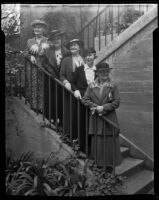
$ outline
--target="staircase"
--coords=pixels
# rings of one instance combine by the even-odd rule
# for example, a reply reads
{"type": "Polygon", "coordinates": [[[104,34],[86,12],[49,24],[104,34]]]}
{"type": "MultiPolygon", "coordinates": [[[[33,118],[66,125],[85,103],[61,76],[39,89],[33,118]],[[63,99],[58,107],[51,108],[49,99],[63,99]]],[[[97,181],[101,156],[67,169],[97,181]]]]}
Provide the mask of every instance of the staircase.
{"type": "Polygon", "coordinates": [[[129,148],[125,146],[121,146],[120,148],[122,156],[122,162],[120,166],[116,167],[116,174],[124,176],[124,181],[123,188],[127,194],[145,194],[151,191],[154,186],[153,187],[154,181],[154,172],[146,167],[143,159],[139,159],[131,156],[130,154],[130,150],[129,148]]]}
{"type": "MultiPolygon", "coordinates": [[[[147,104],[151,111],[152,109],[152,57],[152,33],[157,27],[157,7],[154,6],[129,27],[124,31],[120,34],[114,34],[116,38],[113,38],[113,21],[111,27],[111,35],[109,35],[109,43],[106,44],[106,40],[108,37],[108,35],[102,36],[99,34],[98,37],[92,36],[94,40],[91,44],[96,48],[98,56],[96,63],[97,64],[103,61],[107,62],[114,68],[114,72],[112,75],[117,83],[119,83],[120,91],[128,92],[122,99],[124,104],[128,107],[132,106],[132,109],[143,110],[139,102],[146,99],[145,106],[146,112],[139,114],[144,116],[146,116],[147,108],[147,104]],[[149,51],[143,59],[139,58],[142,53],[138,55],[138,51],[142,49],[145,51],[149,51]],[[126,59],[128,54],[131,54],[130,58],[133,54],[130,53],[134,50],[134,58],[130,60],[131,59],[126,59]],[[138,107],[133,107],[133,103],[137,105],[138,103],[138,107]],[[131,81],[135,81],[132,83],[127,83],[131,81]],[[105,42],[105,44],[100,45],[105,42]]],[[[136,145],[121,134],[120,135],[120,148],[122,156],[122,162],[120,166],[116,167],[115,171],[117,175],[121,175],[126,177],[123,186],[127,194],[139,194],[154,193],[154,174],[153,169],[154,161],[149,155],[144,152],[136,145]]],[[[100,34],[100,15],[89,23],[80,33],[80,37],[84,35],[81,39],[85,38],[86,47],[90,46],[90,32],[91,27],[90,24],[93,24],[99,20],[99,32],[100,34]]],[[[119,113],[122,119],[118,121],[123,123],[123,127],[126,126],[122,115],[119,113]]],[[[106,7],[101,14],[106,13],[110,7],[106,7]]],[[[135,128],[131,130],[128,130],[132,128],[128,124],[129,128],[126,131],[134,132],[135,128]]],[[[128,119],[128,112],[124,119],[128,119]]],[[[111,20],[112,22],[114,18],[112,16],[111,20]]],[[[130,111],[129,117],[131,113],[130,111]]],[[[122,107],[121,110],[122,113],[122,107]]]]}

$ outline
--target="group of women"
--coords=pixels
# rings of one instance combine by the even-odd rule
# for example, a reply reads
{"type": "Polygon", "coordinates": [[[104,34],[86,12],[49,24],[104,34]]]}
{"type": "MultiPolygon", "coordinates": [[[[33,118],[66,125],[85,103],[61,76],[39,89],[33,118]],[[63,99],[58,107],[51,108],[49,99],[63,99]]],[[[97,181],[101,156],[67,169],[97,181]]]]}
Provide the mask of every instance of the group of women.
{"type": "MultiPolygon", "coordinates": [[[[115,110],[119,107],[120,99],[118,89],[114,82],[110,79],[109,74],[111,69],[108,63],[103,62],[95,66],[94,62],[96,58],[96,52],[93,48],[85,49],[81,55],[81,50],[83,50],[84,45],[82,41],[78,39],[74,39],[70,41],[64,46],[63,43],[63,38],[64,32],[57,30],[51,31],[48,38],[43,36],[44,31],[47,27],[47,24],[42,20],[36,20],[31,23],[34,33],[34,38],[28,40],[27,44],[30,60],[33,64],[37,64],[39,66],[44,66],[45,69],[52,74],[53,78],[58,78],[68,91],[73,91],[75,98],[80,99],[82,103],[90,108],[89,129],[89,134],[91,137],[91,157],[97,156],[97,165],[102,166],[107,162],[107,166],[112,166],[113,160],[113,151],[115,158],[115,165],[119,165],[121,161],[119,142],[119,129],[116,129],[106,121],[103,120],[104,115],[106,117],[119,127],[115,110]],[[95,145],[97,145],[97,154],[95,151],[95,145]],[[96,118],[94,113],[97,113],[98,118],[96,118]],[[114,133],[115,139],[113,136],[114,133]]],[[[32,108],[36,109],[38,104],[39,111],[43,108],[40,94],[44,94],[40,91],[45,86],[45,96],[49,97],[47,91],[48,83],[45,79],[43,83],[40,73],[36,70],[32,72],[33,81],[32,86],[32,108]],[[39,89],[35,89],[37,85],[39,89]],[[36,100],[40,101],[37,104],[36,100]]],[[[55,87],[52,87],[52,94],[51,101],[55,101],[55,87]]],[[[62,95],[60,91],[58,94],[59,100],[58,105],[62,104],[62,95]]],[[[48,109],[48,101],[46,101],[45,111],[48,109]]],[[[66,130],[68,122],[66,116],[66,130]]],[[[55,121],[55,114],[53,118],[55,121]]],[[[67,109],[65,113],[67,114],[67,109]]],[[[60,120],[61,116],[59,116],[60,120]]]]}

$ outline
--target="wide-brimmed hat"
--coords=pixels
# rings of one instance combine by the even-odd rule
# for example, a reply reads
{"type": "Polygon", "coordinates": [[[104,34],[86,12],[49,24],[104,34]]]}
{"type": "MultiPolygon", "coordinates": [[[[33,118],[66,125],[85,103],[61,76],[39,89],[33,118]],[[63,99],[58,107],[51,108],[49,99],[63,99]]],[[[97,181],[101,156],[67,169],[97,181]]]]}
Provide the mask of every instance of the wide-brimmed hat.
{"type": "Polygon", "coordinates": [[[111,70],[113,68],[110,68],[108,63],[101,63],[97,65],[96,66],[96,72],[100,72],[107,71],[111,70]]]}
{"type": "Polygon", "coordinates": [[[31,23],[32,28],[33,27],[36,25],[41,25],[45,27],[46,28],[48,28],[48,25],[42,20],[37,19],[35,20],[31,23]]]}
{"type": "Polygon", "coordinates": [[[84,42],[82,40],[78,39],[74,39],[70,41],[65,45],[67,46],[65,47],[69,49],[71,44],[73,43],[77,43],[81,48],[84,44],[84,42]]]}
{"type": "Polygon", "coordinates": [[[48,41],[49,40],[50,40],[55,37],[59,36],[62,37],[63,36],[65,32],[58,30],[52,30],[49,35],[48,41]]]}

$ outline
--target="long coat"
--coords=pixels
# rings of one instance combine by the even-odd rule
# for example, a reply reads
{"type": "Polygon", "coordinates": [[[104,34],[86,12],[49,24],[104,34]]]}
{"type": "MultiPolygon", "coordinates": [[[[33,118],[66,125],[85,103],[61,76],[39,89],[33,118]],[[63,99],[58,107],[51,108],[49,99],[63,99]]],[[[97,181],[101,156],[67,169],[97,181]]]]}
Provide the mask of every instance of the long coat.
{"type": "MultiPolygon", "coordinates": [[[[60,77],[60,66],[61,68],[60,64],[58,67],[55,54],[55,50],[54,47],[50,47],[50,48],[45,50],[44,59],[43,61],[44,65],[49,72],[51,72],[51,73],[53,76],[54,77],[59,79],[60,77]]],[[[62,45],[61,50],[62,56],[61,63],[64,58],[65,57],[70,54],[68,50],[63,46],[62,45]]]]}
{"type": "MultiPolygon", "coordinates": [[[[117,86],[113,83],[112,82],[109,84],[105,84],[103,87],[101,94],[100,93],[100,88],[98,87],[92,87],[92,85],[88,87],[82,100],[83,104],[90,107],[101,106],[105,107],[104,108],[102,115],[109,119],[110,120],[114,123],[115,123],[117,127],[119,127],[117,118],[115,110],[116,109],[118,108],[120,103],[120,99],[118,90],[117,86]],[[111,98],[110,100],[110,96],[111,94],[111,98]]],[[[97,117],[97,119],[96,120],[96,115],[91,115],[90,117],[89,130],[89,134],[95,134],[95,131],[97,131],[97,136],[98,135],[102,135],[104,134],[103,129],[104,131],[104,122],[105,124],[106,131],[105,134],[108,135],[112,135],[113,133],[113,129],[112,125],[108,124],[102,117],[97,117]],[[96,124],[97,126],[97,130],[96,129],[96,124]]],[[[119,129],[115,129],[115,134],[117,134],[119,133],[119,129]]]]}
{"type": "MultiPolygon", "coordinates": [[[[39,68],[37,72],[37,68],[33,65],[29,66],[32,67],[32,76],[30,80],[30,78],[31,68],[27,68],[27,84],[26,99],[27,97],[31,104],[31,107],[35,109],[42,110],[43,108],[43,85],[42,72],[39,68]],[[32,91],[31,88],[31,79],[32,81],[32,91]],[[31,90],[31,94],[30,92],[31,90]]],[[[30,51],[28,50],[30,49],[32,45],[37,44],[40,50],[43,43],[47,43],[47,38],[43,36],[42,37],[40,44],[38,44],[35,38],[35,37],[28,40],[27,43],[27,48],[29,55],[32,55],[30,51]]],[[[37,61],[37,65],[41,64],[41,61],[42,57],[37,55],[33,55],[36,57],[37,61]]]]}
{"type": "MultiPolygon", "coordinates": [[[[55,123],[56,119],[56,110],[57,112],[57,117],[60,121],[60,127],[62,124],[62,90],[60,86],[58,89],[57,95],[55,92],[55,80],[53,79],[51,79],[51,119],[53,119],[55,123]],[[56,94],[57,96],[57,102],[58,104],[56,106],[56,94]]],[[[55,55],[55,51],[54,47],[51,47],[45,50],[45,51],[43,63],[43,67],[49,72],[51,73],[53,78],[55,78],[59,79],[60,77],[60,70],[61,64],[59,65],[57,65],[56,57],[55,55]]],[[[46,75],[44,78],[44,83],[45,91],[44,95],[45,113],[45,117],[48,118],[49,118],[49,87],[48,78],[46,75]]],[[[62,57],[61,61],[65,56],[69,55],[69,51],[64,47],[62,45],[61,49],[62,57]]]]}
{"type": "Polygon", "coordinates": [[[84,92],[86,91],[88,85],[87,82],[84,70],[84,66],[83,65],[81,66],[76,68],[74,73],[73,82],[75,86],[80,92],[81,96],[84,96],[84,92]]]}
{"type": "Polygon", "coordinates": [[[97,116],[97,114],[90,115],[89,132],[89,133],[91,137],[91,155],[96,161],[98,166],[112,166],[114,162],[115,167],[121,163],[120,145],[119,142],[119,128],[116,114],[115,109],[119,107],[120,101],[120,99],[118,89],[116,85],[112,83],[108,82],[110,83],[103,84],[105,85],[101,88],[97,86],[89,86],[82,100],[83,104],[90,107],[103,106],[104,108],[102,115],[113,122],[117,127],[118,128],[115,128],[106,121],[100,116],[97,116]],[[113,132],[115,137],[113,139],[113,132]]]}
{"type": "Polygon", "coordinates": [[[74,78],[73,63],[72,57],[71,55],[66,57],[62,60],[61,65],[60,75],[60,79],[63,83],[64,80],[68,80],[70,82],[71,86],[71,88],[73,91],[77,89],[77,88],[74,84],[74,78]]]}

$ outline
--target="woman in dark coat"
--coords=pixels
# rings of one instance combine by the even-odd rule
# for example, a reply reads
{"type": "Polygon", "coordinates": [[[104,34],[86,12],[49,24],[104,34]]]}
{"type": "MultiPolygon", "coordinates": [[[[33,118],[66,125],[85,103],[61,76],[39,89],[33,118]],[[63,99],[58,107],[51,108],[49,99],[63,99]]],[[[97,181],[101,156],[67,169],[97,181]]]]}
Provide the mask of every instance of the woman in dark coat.
{"type": "MultiPolygon", "coordinates": [[[[47,38],[43,36],[44,30],[45,29],[47,28],[47,24],[44,21],[40,20],[34,20],[31,24],[31,25],[33,28],[34,33],[35,37],[32,38],[27,41],[27,48],[31,62],[39,66],[40,65],[41,66],[42,57],[45,49],[49,48],[49,45],[47,41],[47,38]]],[[[38,71],[37,73],[37,69],[33,64],[32,67],[32,76],[30,81],[30,78],[31,68],[27,68],[27,81],[28,79],[27,92],[26,90],[28,100],[31,100],[31,104],[32,109],[42,111],[43,109],[43,85],[42,72],[38,67],[38,71]],[[31,88],[31,79],[32,81],[32,91],[31,88]],[[31,97],[30,95],[30,90],[31,91],[31,97]]]]}
{"type": "Polygon", "coordinates": [[[120,100],[119,94],[117,86],[113,83],[109,77],[110,68],[111,69],[107,63],[102,63],[97,66],[96,73],[97,77],[95,81],[88,87],[86,92],[82,100],[85,106],[89,106],[92,112],[90,116],[89,127],[89,133],[91,136],[91,155],[94,159],[96,154],[97,158],[97,166],[107,166],[111,167],[113,164],[113,151],[115,158],[114,164],[118,166],[121,162],[120,152],[119,139],[119,127],[115,109],[119,108],[120,100]],[[102,119],[107,117],[107,119],[112,122],[111,124],[107,121],[102,119]],[[95,152],[95,145],[97,148],[97,152],[95,152]],[[113,143],[113,133],[115,138],[113,143]],[[111,125],[115,123],[115,127],[111,125]]]}
{"type": "MultiPolygon", "coordinates": [[[[50,33],[48,40],[50,48],[49,46],[49,48],[45,50],[43,62],[43,65],[46,70],[51,73],[53,78],[57,78],[58,79],[60,78],[60,74],[61,62],[64,57],[68,55],[69,55],[69,51],[65,48],[63,44],[63,40],[64,32],[63,32],[59,30],[52,30],[50,33]]],[[[59,125],[60,126],[62,126],[62,91],[61,87],[58,87],[57,99],[58,105],[57,107],[56,105],[56,101],[55,86],[55,82],[52,78],[51,80],[51,120],[52,118],[55,124],[56,120],[56,108],[57,110],[57,117],[59,125]]],[[[49,118],[49,81],[47,76],[46,75],[44,80],[45,90],[45,117],[48,118],[49,118]]]]}
{"type": "MultiPolygon", "coordinates": [[[[77,137],[77,112],[75,112],[75,109],[77,109],[77,103],[76,99],[72,98],[72,103],[71,101],[72,107],[72,122],[70,123],[70,95],[68,91],[66,90],[72,91],[71,90],[75,91],[76,89],[76,88],[73,82],[74,82],[74,73],[76,68],[83,65],[84,63],[84,61],[80,54],[80,51],[83,45],[83,43],[81,40],[77,39],[73,39],[66,45],[67,47],[70,51],[71,55],[66,57],[62,60],[60,74],[60,79],[64,85],[67,90],[66,89],[65,94],[65,103],[64,114],[65,112],[64,119],[64,126],[65,134],[70,135],[70,125],[71,123],[72,129],[72,133],[76,135],[73,135],[73,139],[77,137]]],[[[81,92],[77,92],[76,95],[77,98],[81,98],[80,93],[81,92]]]]}

